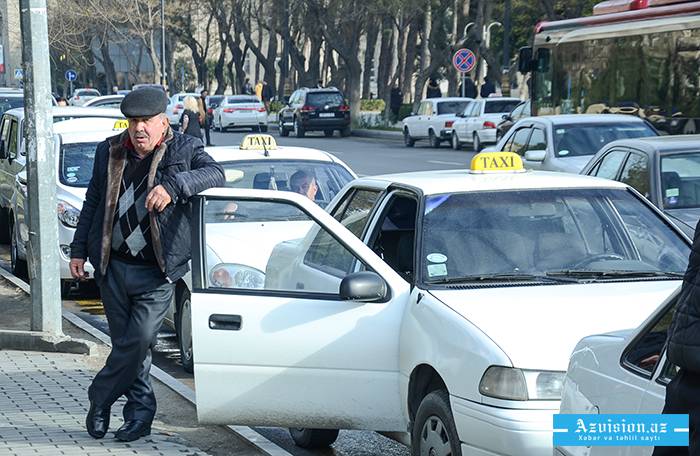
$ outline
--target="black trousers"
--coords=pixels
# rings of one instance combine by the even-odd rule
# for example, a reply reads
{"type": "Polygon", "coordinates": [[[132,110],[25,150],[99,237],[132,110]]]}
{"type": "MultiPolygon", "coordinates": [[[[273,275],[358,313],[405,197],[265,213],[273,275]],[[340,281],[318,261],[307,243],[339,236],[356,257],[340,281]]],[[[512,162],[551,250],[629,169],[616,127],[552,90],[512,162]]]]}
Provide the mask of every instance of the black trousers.
{"type": "Polygon", "coordinates": [[[656,447],[652,456],[700,456],[700,375],[689,371],[681,370],[678,374],[667,386],[665,404],[663,411],[664,414],[689,414],[689,447],[656,447]]]}
{"type": "Polygon", "coordinates": [[[152,357],[151,350],[155,344],[157,334],[173,297],[174,285],[167,282],[158,267],[149,265],[135,265],[112,259],[104,277],[100,280],[99,285],[112,342],[112,349],[103,368],[98,372],[88,391],[89,399],[100,407],[109,407],[123,395],[128,399],[123,410],[124,420],[142,420],[151,423],[156,413],[156,401],[149,375],[152,357]]]}
{"type": "Polygon", "coordinates": [[[204,131],[206,140],[206,144],[207,146],[211,145],[210,136],[210,122],[208,118],[203,125],[202,127],[204,131]]]}

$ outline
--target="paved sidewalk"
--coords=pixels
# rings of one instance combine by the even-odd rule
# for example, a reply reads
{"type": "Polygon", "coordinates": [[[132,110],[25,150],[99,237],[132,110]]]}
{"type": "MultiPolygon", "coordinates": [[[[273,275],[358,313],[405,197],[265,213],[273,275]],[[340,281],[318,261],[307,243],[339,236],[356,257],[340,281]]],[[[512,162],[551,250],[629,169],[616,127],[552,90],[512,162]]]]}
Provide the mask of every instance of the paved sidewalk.
{"type": "MultiPolygon", "coordinates": [[[[101,440],[92,439],[86,432],[84,423],[88,405],[86,391],[95,373],[94,363],[87,356],[54,353],[7,351],[0,350],[0,454],[21,456],[36,455],[48,456],[61,455],[81,456],[86,455],[117,455],[174,456],[207,455],[204,451],[191,447],[177,435],[158,429],[163,425],[158,420],[154,421],[152,434],[135,442],[123,443],[114,439],[111,431],[101,440]]],[[[120,412],[123,404],[123,399],[114,405],[110,427],[112,432],[122,424],[122,417],[114,412],[120,412]]]]}

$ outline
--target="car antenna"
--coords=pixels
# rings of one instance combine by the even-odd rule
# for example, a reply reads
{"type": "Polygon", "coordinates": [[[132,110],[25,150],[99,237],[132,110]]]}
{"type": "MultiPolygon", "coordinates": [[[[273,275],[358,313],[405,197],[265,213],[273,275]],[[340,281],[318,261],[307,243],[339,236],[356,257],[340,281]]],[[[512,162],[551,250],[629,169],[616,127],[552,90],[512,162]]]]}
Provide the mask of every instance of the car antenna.
{"type": "MultiPolygon", "coordinates": [[[[265,157],[269,157],[269,152],[267,148],[264,140],[263,139],[262,144],[264,151],[264,155],[265,157]]],[[[274,170],[274,167],[273,168],[274,170]]]]}

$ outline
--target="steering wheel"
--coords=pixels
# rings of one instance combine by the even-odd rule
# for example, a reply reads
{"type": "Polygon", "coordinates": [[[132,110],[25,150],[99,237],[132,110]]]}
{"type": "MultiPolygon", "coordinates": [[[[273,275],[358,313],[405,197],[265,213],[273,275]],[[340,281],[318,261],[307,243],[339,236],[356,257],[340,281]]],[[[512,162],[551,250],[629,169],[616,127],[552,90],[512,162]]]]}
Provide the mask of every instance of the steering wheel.
{"type": "Polygon", "coordinates": [[[618,254],[602,253],[588,257],[576,263],[571,266],[572,269],[576,269],[587,266],[596,261],[605,260],[624,260],[624,258],[618,254]]]}

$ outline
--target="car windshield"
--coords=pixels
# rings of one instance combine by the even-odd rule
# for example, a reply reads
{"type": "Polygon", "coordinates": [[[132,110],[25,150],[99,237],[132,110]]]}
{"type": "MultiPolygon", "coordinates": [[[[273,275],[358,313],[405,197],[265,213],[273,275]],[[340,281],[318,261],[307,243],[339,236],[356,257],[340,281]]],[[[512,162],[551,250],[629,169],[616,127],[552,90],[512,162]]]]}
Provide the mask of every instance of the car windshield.
{"type": "Polygon", "coordinates": [[[216,107],[221,103],[224,98],[223,96],[211,96],[207,98],[207,105],[212,108],[216,107]]]}
{"type": "Polygon", "coordinates": [[[481,192],[435,195],[426,197],[422,231],[421,269],[425,282],[436,284],[497,275],[573,275],[587,273],[611,277],[624,273],[631,276],[652,276],[656,274],[681,274],[685,271],[690,250],[684,239],[640,199],[627,189],[558,189],[552,190],[481,192]]]}
{"type": "Polygon", "coordinates": [[[61,147],[59,161],[59,180],[62,184],[73,187],[87,187],[92,175],[95,154],[98,143],[96,142],[82,143],[63,144],[61,147]]]}
{"type": "Polygon", "coordinates": [[[21,96],[9,96],[0,94],[0,115],[10,109],[22,107],[24,106],[24,98],[21,96]]]}
{"type": "Polygon", "coordinates": [[[437,106],[438,115],[449,114],[455,114],[463,112],[470,101],[444,101],[438,103],[437,106]]]}
{"type": "Polygon", "coordinates": [[[90,89],[86,89],[84,90],[80,90],[76,91],[76,94],[80,96],[100,96],[100,93],[96,90],[90,89]]]}
{"type": "Polygon", "coordinates": [[[321,107],[326,105],[331,106],[339,106],[344,104],[343,96],[337,92],[309,92],[306,97],[306,105],[317,107],[321,107]]]}
{"type": "Polygon", "coordinates": [[[509,113],[517,106],[522,102],[519,100],[486,100],[485,105],[484,111],[486,114],[503,113],[509,113]]]}
{"type": "Polygon", "coordinates": [[[314,201],[324,208],[342,188],[346,184],[352,180],[353,176],[342,166],[336,163],[298,160],[294,161],[286,160],[257,160],[255,161],[240,161],[223,163],[227,187],[254,189],[273,189],[287,191],[293,191],[290,181],[296,174],[295,181],[303,181],[305,176],[312,176],[315,180],[318,187],[314,201]]]}
{"type": "Polygon", "coordinates": [[[662,199],[664,209],[693,208],[700,207],[700,152],[687,153],[664,155],[661,156],[661,169],[662,199]]]}
{"type": "Polygon", "coordinates": [[[657,136],[653,129],[644,123],[635,122],[631,123],[618,123],[583,124],[557,125],[553,126],[555,154],[558,157],[585,156],[594,154],[609,142],[620,139],[657,136]]]}
{"type": "Polygon", "coordinates": [[[260,103],[260,100],[256,97],[229,97],[226,101],[227,104],[241,104],[260,103]]]}

